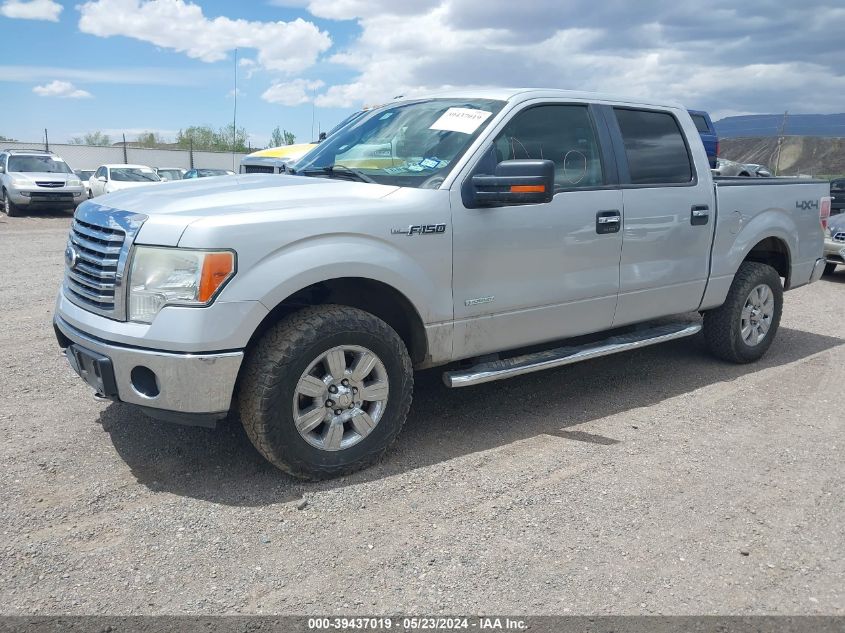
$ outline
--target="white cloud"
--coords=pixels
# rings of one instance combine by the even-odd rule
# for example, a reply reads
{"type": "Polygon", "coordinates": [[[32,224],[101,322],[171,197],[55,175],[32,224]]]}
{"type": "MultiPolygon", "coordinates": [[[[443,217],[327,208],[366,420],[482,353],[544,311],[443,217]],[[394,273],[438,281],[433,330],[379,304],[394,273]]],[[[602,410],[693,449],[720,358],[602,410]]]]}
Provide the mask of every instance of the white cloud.
{"type": "Polygon", "coordinates": [[[262,99],[270,103],[292,106],[300,105],[311,102],[315,91],[325,85],[323,81],[317,80],[313,81],[301,79],[295,79],[295,80],[282,82],[280,81],[274,82],[262,95],[262,99]]]}
{"type": "Polygon", "coordinates": [[[46,66],[0,65],[0,81],[30,83],[36,81],[46,81],[56,78],[87,83],[182,86],[202,84],[217,80],[229,80],[230,72],[220,73],[217,69],[199,70],[192,70],[189,74],[178,68],[150,67],[113,67],[106,69],[73,68],[46,66]]]}
{"type": "Polygon", "coordinates": [[[807,0],[812,6],[766,10],[766,0],[747,0],[741,12],[729,0],[714,0],[703,15],[698,4],[689,0],[675,2],[612,0],[597,4],[589,0],[533,0],[529,3],[514,3],[510,0],[437,0],[427,3],[404,0],[309,0],[308,10],[317,17],[357,20],[362,32],[348,47],[333,54],[329,60],[355,72],[351,81],[329,87],[315,99],[319,107],[351,107],[387,101],[398,95],[413,95],[451,87],[496,86],[556,87],[676,101],[692,107],[722,111],[765,112],[789,110],[807,112],[841,111],[845,77],[838,62],[845,54],[840,34],[845,31],[845,10],[833,8],[823,0],[807,0]]]}
{"type": "Polygon", "coordinates": [[[79,27],[81,31],[102,37],[125,36],[184,53],[193,58],[208,62],[222,61],[235,48],[255,49],[257,62],[266,69],[291,73],[313,64],[319,55],[332,45],[328,33],[319,30],[315,24],[298,18],[290,22],[263,22],[223,17],[207,18],[199,5],[183,0],[90,0],[79,7],[80,15],[79,27]]]}
{"type": "Polygon", "coordinates": [[[57,22],[63,9],[63,6],[52,0],[5,0],[0,7],[0,14],[8,18],[35,20],[43,20],[57,22]]]}
{"type": "Polygon", "coordinates": [[[47,84],[36,86],[32,89],[34,93],[40,96],[47,97],[54,97],[78,99],[92,97],[91,93],[78,88],[68,81],[55,80],[47,84]]]}

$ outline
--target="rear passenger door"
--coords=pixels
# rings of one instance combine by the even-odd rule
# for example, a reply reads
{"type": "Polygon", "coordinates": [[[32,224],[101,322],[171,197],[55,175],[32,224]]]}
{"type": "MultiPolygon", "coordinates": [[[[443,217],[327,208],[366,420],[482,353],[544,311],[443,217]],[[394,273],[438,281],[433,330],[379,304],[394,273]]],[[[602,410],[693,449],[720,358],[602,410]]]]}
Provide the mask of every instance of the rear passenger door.
{"type": "Polygon", "coordinates": [[[605,106],[603,112],[613,135],[623,196],[623,213],[622,252],[620,266],[620,290],[614,326],[618,326],[697,309],[702,299],[709,273],[710,252],[715,221],[715,211],[711,178],[698,179],[697,172],[708,169],[702,153],[692,154],[687,138],[698,133],[687,118],[685,122],[689,129],[683,128],[674,111],[605,106]],[[700,164],[695,164],[695,156],[699,157],[700,164]]]}

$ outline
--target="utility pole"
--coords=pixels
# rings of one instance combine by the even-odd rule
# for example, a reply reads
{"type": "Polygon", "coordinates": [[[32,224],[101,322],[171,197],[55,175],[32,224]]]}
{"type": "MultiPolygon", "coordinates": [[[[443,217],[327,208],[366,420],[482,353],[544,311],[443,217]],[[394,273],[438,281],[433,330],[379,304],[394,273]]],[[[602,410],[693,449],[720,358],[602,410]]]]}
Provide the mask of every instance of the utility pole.
{"type": "Polygon", "coordinates": [[[777,155],[775,167],[775,171],[774,175],[779,177],[779,166],[781,154],[782,147],[784,140],[784,135],[787,123],[788,111],[785,111],[783,117],[781,125],[778,133],[777,148],[777,155]]]}
{"type": "Polygon", "coordinates": [[[233,129],[232,163],[233,171],[236,171],[235,166],[237,130],[237,108],[238,86],[238,48],[235,49],[234,64],[234,90],[233,94],[234,98],[233,129]]]}
{"type": "Polygon", "coordinates": [[[45,127],[44,131],[45,145],[45,151],[50,151],[49,148],[48,130],[45,127]]]}

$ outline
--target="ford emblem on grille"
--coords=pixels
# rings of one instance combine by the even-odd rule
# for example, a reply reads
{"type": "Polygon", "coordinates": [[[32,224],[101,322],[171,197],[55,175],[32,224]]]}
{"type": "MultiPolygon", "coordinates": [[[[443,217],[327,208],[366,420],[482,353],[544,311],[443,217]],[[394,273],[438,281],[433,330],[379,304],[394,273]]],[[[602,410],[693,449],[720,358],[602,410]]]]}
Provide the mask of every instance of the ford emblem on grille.
{"type": "Polygon", "coordinates": [[[76,251],[72,245],[68,245],[66,249],[64,254],[65,262],[68,268],[72,270],[75,268],[78,260],[78,255],[76,251]]]}

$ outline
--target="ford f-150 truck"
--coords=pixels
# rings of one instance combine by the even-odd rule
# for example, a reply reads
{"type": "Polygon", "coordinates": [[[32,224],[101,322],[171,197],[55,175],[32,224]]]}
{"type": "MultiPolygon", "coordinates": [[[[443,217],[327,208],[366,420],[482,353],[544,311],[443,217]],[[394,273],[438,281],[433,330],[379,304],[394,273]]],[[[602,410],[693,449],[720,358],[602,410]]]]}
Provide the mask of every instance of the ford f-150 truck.
{"type": "Polygon", "coordinates": [[[396,438],[410,408],[415,369],[445,366],[444,380],[449,387],[464,387],[689,336],[702,329],[707,346],[717,357],[742,364],[759,359],[774,341],[785,291],[816,281],[824,271],[823,232],[831,204],[826,181],[713,179],[694,123],[683,106],[555,90],[492,90],[444,94],[394,102],[366,114],[307,154],[285,176],[254,175],[172,183],[123,191],[82,204],[75,214],[65,254],[66,272],[55,310],[55,333],[73,369],[102,397],[137,405],[158,418],[210,425],[233,411],[257,449],[277,467],[304,478],[332,477],[364,467],[379,458],[396,438]],[[703,319],[674,316],[703,313],[703,319]]]}

